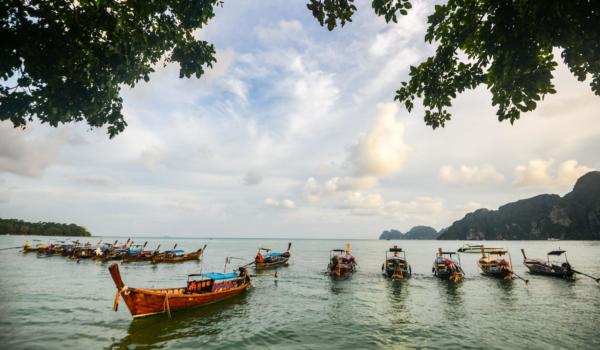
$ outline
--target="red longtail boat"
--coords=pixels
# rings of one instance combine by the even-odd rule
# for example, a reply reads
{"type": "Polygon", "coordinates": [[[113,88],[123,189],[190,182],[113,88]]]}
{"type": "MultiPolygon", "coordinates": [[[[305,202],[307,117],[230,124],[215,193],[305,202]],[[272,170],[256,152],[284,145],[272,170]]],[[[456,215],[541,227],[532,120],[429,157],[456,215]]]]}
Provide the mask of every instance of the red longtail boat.
{"type": "Polygon", "coordinates": [[[250,286],[250,278],[245,267],[240,267],[237,273],[208,273],[188,275],[187,286],[175,288],[167,288],[153,289],[126,287],[121,278],[118,265],[113,263],[109,268],[110,273],[117,289],[113,310],[117,312],[120,297],[122,297],[134,319],[154,315],[167,313],[171,317],[171,311],[187,309],[201,306],[221,301],[244,292],[250,286]],[[191,280],[189,278],[199,278],[191,280]]]}

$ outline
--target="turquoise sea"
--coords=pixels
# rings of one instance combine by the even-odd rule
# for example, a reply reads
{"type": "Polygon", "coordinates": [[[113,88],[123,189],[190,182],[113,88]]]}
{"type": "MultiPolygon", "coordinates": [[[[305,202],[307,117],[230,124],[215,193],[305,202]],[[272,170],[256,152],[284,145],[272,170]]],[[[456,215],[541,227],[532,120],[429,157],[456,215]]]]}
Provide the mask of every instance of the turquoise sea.
{"type": "MultiPolygon", "coordinates": [[[[116,290],[107,269],[108,264],[91,261],[77,262],[60,257],[38,257],[34,254],[22,255],[17,249],[0,251],[0,343],[4,349],[131,349],[135,348],[194,349],[394,349],[417,348],[440,349],[600,349],[600,286],[592,280],[581,276],[574,282],[527,274],[519,248],[525,248],[529,257],[544,257],[546,252],[559,247],[567,250],[569,261],[577,269],[600,277],[600,242],[576,241],[492,241],[485,244],[508,248],[511,253],[515,272],[531,280],[528,286],[519,280],[499,281],[481,275],[476,264],[479,254],[461,254],[461,260],[467,278],[459,284],[438,280],[431,275],[431,268],[436,249],[456,250],[464,241],[401,241],[349,240],[360,269],[348,279],[335,280],[324,274],[329,258],[329,249],[344,247],[345,240],[293,240],[291,265],[278,269],[278,279],[259,277],[253,279],[252,287],[247,293],[223,302],[201,308],[173,313],[172,318],[157,316],[133,321],[124,302],[116,313],[111,310],[116,290]],[[414,275],[407,281],[393,282],[380,275],[386,249],[395,244],[405,249],[414,275]]],[[[121,273],[126,284],[132,287],[176,287],[185,284],[187,274],[223,270],[225,258],[231,256],[251,260],[260,244],[283,251],[289,240],[232,239],[156,239],[134,238],[138,242],[149,241],[148,248],[171,247],[176,241],[182,249],[194,250],[208,244],[203,263],[189,262],[175,265],[121,264],[121,273]]],[[[0,236],[0,248],[16,246],[36,237],[0,236]]],[[[101,239],[113,242],[116,238],[93,237],[90,241],[94,243],[101,239]]],[[[233,260],[233,266],[242,264],[245,260],[233,260]]]]}

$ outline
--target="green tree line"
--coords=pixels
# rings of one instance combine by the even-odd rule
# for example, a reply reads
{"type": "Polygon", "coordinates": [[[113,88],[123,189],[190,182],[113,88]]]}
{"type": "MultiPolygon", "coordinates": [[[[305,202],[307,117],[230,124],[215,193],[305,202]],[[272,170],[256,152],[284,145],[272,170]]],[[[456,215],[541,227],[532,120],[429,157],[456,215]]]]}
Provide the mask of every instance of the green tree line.
{"type": "Polygon", "coordinates": [[[91,236],[90,232],[85,228],[72,223],[68,224],[48,222],[42,222],[32,223],[17,219],[4,219],[0,218],[0,234],[3,235],[9,234],[14,235],[29,235],[52,236],[91,236]]]}

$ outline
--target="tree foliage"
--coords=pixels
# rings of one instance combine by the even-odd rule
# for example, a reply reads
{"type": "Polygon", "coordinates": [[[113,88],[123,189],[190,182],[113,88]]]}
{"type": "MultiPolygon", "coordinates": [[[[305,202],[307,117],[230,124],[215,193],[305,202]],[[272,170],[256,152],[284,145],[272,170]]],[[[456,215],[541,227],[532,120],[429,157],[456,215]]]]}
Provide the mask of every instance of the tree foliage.
{"type": "Polygon", "coordinates": [[[13,235],[30,235],[53,236],[91,236],[91,234],[83,227],[73,224],[67,224],[48,222],[40,222],[36,223],[26,222],[22,220],[14,219],[4,219],[0,218],[0,235],[12,234],[13,235]]]}
{"type": "MultiPolygon", "coordinates": [[[[415,98],[421,98],[425,111],[424,121],[433,128],[442,127],[452,118],[448,110],[457,94],[484,84],[492,94],[492,104],[496,107],[499,121],[508,120],[512,123],[519,118],[522,112],[532,111],[546,94],[556,93],[552,80],[556,64],[553,49],[560,48],[562,59],[578,80],[583,81],[590,78],[593,92],[600,96],[600,1],[588,0],[516,0],[508,1],[486,0],[449,0],[444,4],[435,6],[434,13],[428,17],[429,26],[425,38],[426,42],[438,44],[435,55],[426,59],[417,66],[411,66],[409,71],[410,81],[402,82],[394,97],[410,111],[414,108],[415,98]]],[[[352,14],[356,11],[352,0],[311,0],[308,6],[319,23],[332,31],[338,24],[342,26],[351,21],[352,14]]],[[[377,14],[383,16],[387,22],[396,22],[399,15],[406,15],[411,7],[409,0],[372,0],[372,6],[377,14]]]]}
{"type": "MultiPolygon", "coordinates": [[[[5,0],[0,2],[0,120],[10,120],[15,127],[23,127],[34,118],[53,126],[74,121],[86,121],[92,128],[106,125],[111,138],[123,130],[127,124],[122,114],[121,87],[134,86],[141,80],[148,81],[154,66],[162,60],[180,63],[180,77],[201,76],[215,61],[215,51],[213,45],[196,37],[195,32],[206,25],[213,16],[215,7],[223,4],[221,0],[5,0]]],[[[484,84],[489,89],[499,120],[508,120],[512,123],[519,118],[521,113],[533,110],[545,95],[555,93],[551,78],[556,66],[553,49],[560,49],[562,59],[580,82],[590,78],[593,93],[600,94],[600,1],[588,0],[448,0],[445,4],[437,5],[428,19],[427,42],[438,45],[435,54],[409,70],[410,79],[399,86],[395,98],[411,112],[418,97],[425,108],[425,122],[434,128],[444,126],[451,116],[448,110],[457,94],[484,84]]],[[[330,30],[348,24],[357,10],[353,0],[308,0],[307,7],[320,24],[330,30]]],[[[397,22],[412,9],[410,0],[371,0],[374,11],[388,22],[397,22]]]]}
{"type": "Polygon", "coordinates": [[[195,37],[194,31],[204,26],[214,15],[214,7],[222,3],[218,0],[189,1],[183,0],[93,0],[3,0],[0,5],[0,120],[10,120],[15,127],[24,126],[35,118],[53,126],[74,121],[85,121],[92,127],[108,126],[110,138],[123,131],[127,124],[122,114],[122,99],[119,92],[124,84],[132,87],[141,79],[148,81],[154,65],[164,58],[169,62],[178,62],[180,66],[180,77],[201,76],[215,61],[215,51],[212,45],[195,37]]]}

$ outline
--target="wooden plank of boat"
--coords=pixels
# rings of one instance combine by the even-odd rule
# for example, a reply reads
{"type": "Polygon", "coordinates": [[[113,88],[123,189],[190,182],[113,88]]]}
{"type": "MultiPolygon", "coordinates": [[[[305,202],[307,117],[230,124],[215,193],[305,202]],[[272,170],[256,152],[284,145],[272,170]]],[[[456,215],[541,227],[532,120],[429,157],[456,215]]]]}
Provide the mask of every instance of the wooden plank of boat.
{"type": "Polygon", "coordinates": [[[109,269],[112,278],[117,288],[117,293],[113,307],[117,312],[120,297],[122,296],[133,318],[139,318],[159,314],[169,313],[173,311],[187,309],[218,302],[244,292],[250,286],[250,278],[247,274],[245,269],[241,269],[238,278],[228,281],[229,284],[223,283],[224,288],[218,288],[219,284],[212,280],[211,291],[201,292],[190,292],[189,287],[156,289],[138,288],[127,287],[123,282],[120,275],[119,269],[117,264],[112,264],[109,269]],[[236,285],[232,286],[230,281],[234,281],[236,285]]]}

